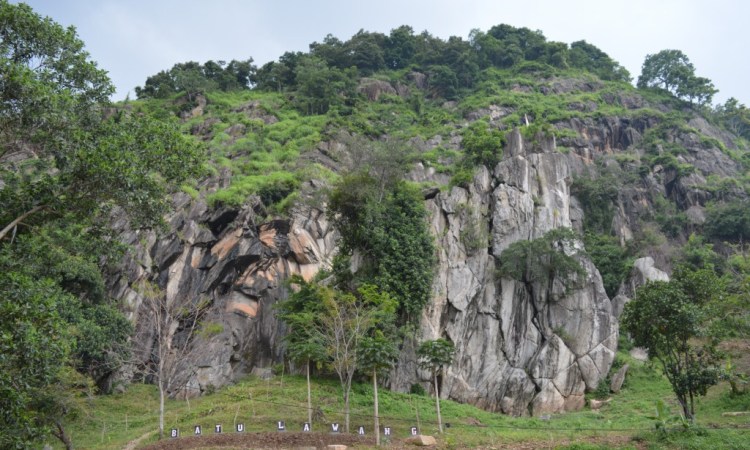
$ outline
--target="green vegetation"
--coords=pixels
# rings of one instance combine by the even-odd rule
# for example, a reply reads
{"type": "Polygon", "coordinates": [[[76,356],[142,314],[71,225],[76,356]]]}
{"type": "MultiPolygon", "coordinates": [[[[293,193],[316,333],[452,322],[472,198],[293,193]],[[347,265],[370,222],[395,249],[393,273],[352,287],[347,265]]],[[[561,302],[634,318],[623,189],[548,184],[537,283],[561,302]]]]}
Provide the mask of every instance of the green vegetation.
{"type": "Polygon", "coordinates": [[[530,283],[543,283],[549,286],[554,279],[560,279],[568,290],[580,285],[586,272],[575,256],[568,255],[569,250],[574,248],[579,238],[570,228],[558,228],[548,232],[542,237],[527,241],[517,241],[510,245],[498,258],[498,275],[530,283]]]}
{"type": "Polygon", "coordinates": [[[642,88],[649,87],[657,87],[665,90],[681,98],[700,105],[710,104],[713,95],[718,92],[707,78],[694,76],[694,67],[685,54],[678,50],[663,50],[655,54],[648,55],[643,63],[642,72],[638,80],[638,87],[642,88]]]}
{"type": "Polygon", "coordinates": [[[166,194],[185,179],[199,174],[203,154],[200,147],[179,132],[174,122],[120,111],[106,115],[113,87],[103,71],[90,61],[72,27],[67,29],[34,13],[26,4],[15,5],[3,0],[0,4],[0,80],[0,158],[7,157],[0,165],[0,309],[3,319],[0,328],[0,448],[23,448],[32,446],[50,432],[70,448],[70,438],[63,425],[63,417],[77,410],[76,396],[91,392],[94,381],[106,388],[106,380],[130,350],[124,345],[132,329],[113,301],[106,297],[100,265],[120,255],[106,224],[116,209],[127,216],[134,226],[156,225],[168,205],[166,194]]]}
{"type": "Polygon", "coordinates": [[[452,362],[455,349],[453,343],[445,339],[441,338],[423,342],[417,349],[420,367],[428,370],[432,373],[435,391],[436,407],[436,411],[438,426],[438,430],[442,435],[443,431],[443,426],[440,408],[440,396],[438,378],[442,371],[443,367],[448,365],[452,362]]]}
{"type": "MultiPolygon", "coordinates": [[[[685,54],[669,49],[647,57],[636,89],[630,85],[630,74],[601,50],[583,41],[568,44],[548,41],[541,32],[504,25],[445,40],[402,26],[386,34],[361,31],[346,42],[329,35],[306,52],[287,53],[258,69],[251,59],[180,63],[147,79],[134,100],[111,106],[112,84],[90,58],[75,33],[35,14],[27,5],[0,2],[0,285],[0,448],[32,447],[53,435],[66,447],[120,448],[125,442],[155,430],[156,412],[183,429],[203,420],[230,422],[242,411],[254,420],[253,430],[270,429],[278,414],[311,422],[315,404],[331,419],[349,415],[393,419],[397,432],[406,432],[418,407],[426,429],[441,428],[440,403],[433,423],[428,399],[387,392],[379,400],[378,377],[394,363],[396,347],[415,326],[431,294],[436,248],[428,229],[422,186],[403,180],[416,161],[451,177],[451,186],[469,187],[479,164],[493,168],[502,158],[509,131],[518,128],[532,152],[555,139],[561,152],[588,159],[578,142],[580,126],[601,126],[614,116],[632,125],[633,147],[596,165],[597,176],[575,178],[570,188],[584,209],[582,238],[610,296],[615,294],[638,252],[685,241],[676,258],[687,267],[672,283],[647,285],[638,294],[649,306],[633,301],[625,320],[637,342],[651,346],[670,382],[636,362],[623,394],[601,412],[584,411],[554,418],[552,422],[504,417],[447,402],[445,446],[491,446],[502,439],[545,446],[559,437],[571,442],[583,432],[588,441],[572,447],[639,446],[629,435],[654,446],[707,448],[744,446],[743,431],[710,430],[711,426],[744,425],[741,420],[719,416],[726,409],[748,411],[746,365],[720,364],[713,343],[747,338],[750,329],[747,304],[750,268],[744,247],[750,225],[744,194],[750,190],[750,174],[737,179],[708,175],[704,186],[694,186],[698,204],[707,206],[705,222],[689,216],[672,192],[651,190],[640,199],[656,210],[630,223],[636,244],[624,245],[611,233],[615,208],[627,186],[636,195],[656,182],[666,186],[703,172],[685,161],[697,141],[700,150],[721,150],[746,171],[749,167],[750,112],[734,98],[710,111],[706,107],[715,92],[711,81],[697,76],[685,54]],[[212,206],[238,208],[251,202],[259,214],[286,216],[300,198],[320,206],[320,196],[309,200],[309,190],[321,191],[319,182],[329,187],[328,211],[341,235],[341,252],[326,283],[293,281],[300,289],[278,310],[288,329],[286,359],[307,368],[307,395],[303,397],[300,378],[266,383],[253,379],[187,404],[163,399],[167,374],[155,375],[163,392],[160,406],[152,389],[137,384],[129,394],[93,397],[110,389],[108,378],[132,352],[127,343],[134,330],[107,294],[102,272],[125,252],[108,226],[113,217],[128,219],[131,227],[157,227],[175,188],[212,206]],[[697,114],[737,135],[733,142],[687,125],[697,114]],[[701,416],[683,433],[676,433],[670,383],[685,417],[701,416]],[[354,342],[344,355],[336,353],[336,330],[354,342]],[[342,392],[327,378],[310,380],[312,374],[338,375],[342,392]],[[626,436],[624,441],[600,443],[601,435],[626,436]],[[487,428],[464,423],[466,417],[474,417],[487,428]],[[669,349],[677,349],[681,360],[670,359],[669,349]],[[356,381],[372,376],[372,388],[356,381]],[[656,398],[666,402],[654,414],[656,398]]],[[[536,284],[564,278],[568,290],[584,278],[581,263],[567,252],[582,239],[570,230],[561,228],[533,241],[513,243],[498,259],[498,275],[536,284]]],[[[470,255],[489,245],[484,212],[466,209],[462,213],[461,242],[470,255]]],[[[438,367],[450,362],[445,345],[441,356],[422,348],[437,387],[438,367]]],[[[190,322],[203,338],[225,333],[223,324],[190,322]]]]}
{"type": "Polygon", "coordinates": [[[724,291],[721,281],[710,268],[695,271],[682,269],[676,271],[672,280],[668,282],[659,281],[651,282],[639,288],[633,300],[626,305],[622,319],[622,325],[631,335],[636,345],[649,349],[650,356],[659,360],[682,409],[683,418],[693,423],[696,417],[695,406],[696,397],[706,395],[708,388],[718,383],[720,375],[720,357],[715,348],[716,342],[709,326],[716,312],[716,305],[724,291]]]}
{"type": "MultiPolygon", "coordinates": [[[[691,448],[695,449],[744,448],[747,440],[746,416],[724,417],[722,412],[750,410],[750,399],[747,395],[731,396],[725,383],[709,389],[707,395],[697,400],[701,413],[693,427],[684,432],[681,425],[670,423],[661,431],[657,431],[656,409],[659,399],[670,409],[679,408],[668,383],[656,367],[633,360],[624,352],[616,357],[630,365],[627,381],[621,392],[599,411],[585,410],[552,416],[547,422],[538,418],[504,416],[447,400],[441,400],[441,412],[444,424],[450,424],[438,438],[440,445],[473,448],[503,444],[541,448],[551,445],[555,448],[691,448]]],[[[247,432],[275,432],[277,420],[285,420],[290,431],[300,430],[307,417],[307,385],[304,376],[278,376],[271,380],[249,377],[213,394],[187,401],[167,400],[166,428],[179,428],[182,436],[188,436],[196,424],[210,431],[215,424],[224,424],[225,433],[233,433],[234,423],[244,423],[247,432]]],[[[151,385],[134,385],[125,393],[97,397],[90,401],[85,413],[66,423],[78,447],[90,449],[120,449],[129,441],[143,437],[142,445],[155,442],[158,418],[158,391],[151,385]]],[[[395,439],[408,437],[410,426],[419,426],[422,433],[435,435],[438,431],[434,400],[427,396],[381,391],[380,396],[380,424],[393,427],[395,439]]],[[[325,432],[330,422],[343,423],[343,402],[338,381],[328,378],[314,377],[311,390],[312,404],[322,413],[312,422],[313,432],[325,432]]],[[[355,380],[352,387],[351,414],[355,424],[366,423],[372,415],[374,393],[370,384],[355,380]]]]}
{"type": "MultiPolygon", "coordinates": [[[[329,209],[336,214],[334,222],[341,234],[342,256],[347,257],[358,251],[362,258],[362,264],[353,280],[352,275],[339,273],[339,278],[354,283],[372,283],[397,300],[401,322],[416,321],[429,298],[433,275],[434,258],[433,241],[427,228],[426,212],[421,194],[415,187],[404,181],[379,183],[378,179],[367,173],[344,177],[331,194],[329,209]]],[[[380,177],[383,181],[389,177],[380,177]]]]}

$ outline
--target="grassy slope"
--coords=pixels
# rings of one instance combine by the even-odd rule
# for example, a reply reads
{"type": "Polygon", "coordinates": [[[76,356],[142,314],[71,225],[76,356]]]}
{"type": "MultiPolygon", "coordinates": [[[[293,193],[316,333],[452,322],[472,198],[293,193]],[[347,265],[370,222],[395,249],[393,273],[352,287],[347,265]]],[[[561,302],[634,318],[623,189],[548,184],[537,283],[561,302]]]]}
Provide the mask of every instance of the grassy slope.
{"type": "MultiPolygon", "coordinates": [[[[562,448],[703,448],[746,448],[750,439],[749,416],[722,417],[722,411],[750,411],[750,394],[736,398],[729,397],[727,385],[716,386],[698,404],[699,432],[670,433],[666,438],[654,433],[654,421],[648,417],[654,415],[656,399],[662,399],[670,405],[673,413],[679,410],[666,380],[649,365],[631,360],[626,354],[618,355],[632,366],[624,389],[599,411],[585,410],[552,416],[549,421],[536,418],[514,418],[447,401],[441,402],[444,421],[452,424],[438,440],[443,448],[471,448],[503,445],[562,448]]],[[[201,424],[206,433],[212,433],[214,424],[222,423],[226,432],[232,432],[235,421],[244,423],[248,432],[275,431],[275,420],[285,420],[290,431],[298,431],[306,418],[305,382],[303,377],[285,375],[266,381],[251,376],[232,386],[192,401],[171,401],[167,402],[166,429],[177,427],[186,436],[194,425],[201,424]]],[[[97,397],[91,401],[89,411],[70,423],[69,428],[77,448],[96,449],[121,449],[126,443],[152,432],[140,445],[155,441],[158,424],[158,396],[154,386],[133,385],[127,393],[97,397]]],[[[393,393],[381,389],[380,410],[381,424],[393,427],[395,436],[407,437],[410,426],[417,426],[417,409],[423,434],[437,435],[434,401],[431,397],[393,393]]],[[[337,381],[330,379],[315,380],[313,392],[314,404],[323,410],[327,422],[343,422],[340,389],[337,381]]],[[[372,393],[370,384],[355,384],[353,391],[352,426],[363,425],[371,431],[372,393]]],[[[313,428],[324,431],[325,424],[316,421],[313,428]]]]}

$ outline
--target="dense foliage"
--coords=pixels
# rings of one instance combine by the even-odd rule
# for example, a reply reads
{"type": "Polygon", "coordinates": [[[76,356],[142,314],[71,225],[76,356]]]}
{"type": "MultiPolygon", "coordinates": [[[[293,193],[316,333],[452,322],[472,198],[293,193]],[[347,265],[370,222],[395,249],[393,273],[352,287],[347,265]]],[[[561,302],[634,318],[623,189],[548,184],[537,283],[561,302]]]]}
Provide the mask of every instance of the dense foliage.
{"type": "Polygon", "coordinates": [[[204,94],[209,91],[219,90],[224,91],[232,91],[250,88],[251,76],[255,71],[252,58],[241,61],[233,60],[228,63],[224,61],[208,61],[202,65],[196,62],[177,63],[169,70],[160,72],[147,78],[143,87],[136,87],[135,91],[138,98],[168,98],[178,93],[185,93],[191,102],[198,94],[204,94]]]}
{"type": "Polygon", "coordinates": [[[506,69],[528,63],[537,64],[537,68],[561,69],[574,68],[588,70],[606,80],[628,81],[630,77],[626,70],[596,47],[581,40],[568,46],[564,43],[547,41],[542,32],[499,24],[485,32],[473,30],[468,41],[454,35],[445,41],[426,32],[415,34],[411,27],[403,26],[393,29],[389,35],[361,30],[348,41],[343,41],[329,34],[322,41],[311,43],[309,53],[289,52],[257,69],[251,77],[258,90],[294,92],[301,110],[306,113],[322,113],[333,105],[341,106],[350,105],[355,98],[353,81],[357,78],[371,76],[379,72],[390,71],[404,82],[408,82],[408,72],[418,72],[425,75],[426,89],[431,97],[452,100],[471,89],[481,80],[483,71],[490,68],[506,69]]]}
{"type": "Polygon", "coordinates": [[[649,356],[659,360],[681,406],[685,418],[691,421],[695,419],[695,401],[697,396],[705,395],[708,388],[717,383],[720,377],[719,358],[708,326],[716,311],[716,303],[723,290],[722,282],[711,269],[695,270],[678,270],[670,282],[656,281],[639,288],[634,299],[626,305],[622,321],[623,328],[630,333],[635,344],[649,349],[649,356]]]}
{"type": "Polygon", "coordinates": [[[712,97],[717,91],[709,79],[696,76],[694,67],[686,55],[679,50],[663,50],[655,54],[648,55],[643,63],[642,72],[638,80],[638,87],[657,87],[665,90],[681,98],[700,105],[710,104],[712,97]]]}
{"type": "Polygon", "coordinates": [[[340,232],[342,249],[348,256],[355,252],[362,258],[362,265],[356,273],[357,282],[371,282],[391,295],[398,302],[401,319],[415,321],[428,301],[433,277],[434,257],[433,242],[427,227],[426,212],[420,191],[402,180],[379,193],[377,180],[367,173],[344,178],[332,193],[329,208],[336,215],[334,221],[340,232]]]}
{"type": "Polygon", "coordinates": [[[585,274],[583,267],[576,257],[568,254],[575,246],[579,238],[570,228],[558,228],[550,231],[540,238],[526,241],[522,240],[512,243],[498,258],[498,275],[533,284],[540,284],[544,288],[550,286],[553,280],[558,279],[562,281],[567,290],[580,285],[585,274]]]}
{"type": "MultiPolygon", "coordinates": [[[[452,186],[470,187],[476,165],[494,166],[502,159],[508,131],[519,126],[526,142],[556,138],[557,150],[585,156],[574,124],[610,125],[609,118],[618,116],[635,146],[605,157],[607,165],[596,165],[597,177],[582,176],[572,181],[571,191],[583,209],[583,238],[566,229],[555,230],[538,239],[514,243],[497,259],[498,274],[550,290],[550,279],[565,279],[566,288],[575,287],[585,274],[576,254],[581,241],[601,274],[608,294],[614,296],[637,256],[662,249],[696,273],[709,267],[728,280],[721,282],[721,300],[687,278],[639,291],[639,296],[655,299],[636,324],[650,327],[649,314],[661,314],[692,345],[704,339],[746,337],[750,328],[747,303],[750,267],[743,249],[750,225],[746,204],[749,178],[694,177],[696,197],[706,206],[705,222],[688,216],[676,199],[673,182],[701,172],[687,161],[683,141],[698,141],[704,150],[720,150],[744,168],[750,168],[746,139],[750,137],[750,113],[734,98],[710,112],[704,107],[715,91],[709,80],[696,76],[692,65],[681,51],[664,51],[647,58],[636,90],[625,68],[585,40],[568,44],[548,41],[541,32],[504,25],[445,40],[403,25],[386,34],[361,31],[345,42],[329,35],[307,52],[289,52],[257,69],[251,60],[180,63],[147,79],[134,101],[113,107],[107,100],[113,89],[105,74],[90,61],[75,33],[33,13],[29,7],[0,0],[0,268],[0,447],[25,447],[52,427],[65,436],[59,419],[70,410],[67,403],[94,380],[106,388],[108,377],[126,355],[130,326],[106,294],[100,265],[120,256],[106,227],[112,217],[126,217],[133,226],[154,226],[166,209],[169,190],[181,182],[183,191],[214,206],[240,207],[251,202],[258,216],[285,216],[299,199],[321,205],[320,185],[331,186],[327,206],[341,237],[341,254],[326,282],[294,280],[297,289],[278,310],[287,327],[286,355],[296,363],[339,374],[346,396],[356,370],[374,377],[392,365],[405,324],[414,325],[430,298],[435,248],[428,228],[424,198],[445,187],[430,181],[422,185],[404,181],[406,170],[419,163],[452,186]],[[627,246],[614,233],[616,208],[626,195],[654,209],[628,224],[635,236],[627,246]],[[191,178],[203,175],[201,140],[211,149],[207,173],[221,180],[221,188],[207,192],[191,178]],[[687,124],[699,114],[738,136],[732,143],[687,124]],[[79,383],[73,369],[91,379],[79,383]],[[184,114],[200,101],[200,112],[184,114]]],[[[717,379],[709,346],[686,349],[686,360],[706,362],[705,368],[671,376],[686,403],[717,379]]],[[[487,248],[489,230],[466,208],[460,238],[469,254],[487,248]]],[[[435,354],[419,353],[449,363],[448,342],[435,354]]],[[[666,332],[666,326],[650,330],[651,336],[666,332]]]]}
{"type": "Polygon", "coordinates": [[[71,411],[69,399],[88,381],[78,382],[73,367],[106,388],[108,377],[128,353],[125,344],[132,329],[113,301],[106,297],[101,270],[102,263],[118,256],[118,246],[114,244],[106,225],[114,211],[127,216],[137,226],[157,223],[167,204],[166,197],[169,186],[199,173],[203,156],[199,147],[181,134],[174,123],[111,110],[107,98],[114,90],[106,74],[91,62],[73,28],[64,29],[48,18],[41,18],[26,5],[0,1],[0,234],[0,309],[3,317],[0,334],[0,447],[25,449],[51,429],[69,448],[71,444],[60,419],[71,411]]]}

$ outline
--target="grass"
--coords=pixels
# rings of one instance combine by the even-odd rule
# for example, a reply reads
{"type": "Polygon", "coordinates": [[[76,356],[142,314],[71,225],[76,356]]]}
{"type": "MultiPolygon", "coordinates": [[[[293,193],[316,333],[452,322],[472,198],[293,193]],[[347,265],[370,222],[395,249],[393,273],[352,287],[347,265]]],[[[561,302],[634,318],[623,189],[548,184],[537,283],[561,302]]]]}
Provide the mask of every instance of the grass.
{"type": "MultiPolygon", "coordinates": [[[[442,448],[465,448],[490,447],[497,444],[576,449],[621,448],[666,448],[712,449],[717,448],[746,448],[750,433],[747,416],[722,417],[722,411],[750,411],[750,395],[730,397],[726,385],[715,386],[697,405],[698,426],[687,432],[655,433],[653,419],[656,399],[663,399],[674,412],[679,410],[667,382],[654,367],[631,359],[627,354],[621,353],[617,356],[631,366],[624,389],[598,412],[585,408],[581,411],[553,415],[547,420],[528,417],[510,417],[450,401],[441,401],[443,420],[450,425],[441,436],[437,431],[434,398],[424,395],[413,395],[380,390],[380,408],[381,424],[392,427],[396,437],[407,437],[410,427],[418,426],[424,434],[437,435],[442,448]]],[[[210,434],[215,424],[222,424],[226,432],[233,432],[236,423],[244,423],[248,432],[274,432],[276,420],[285,420],[289,431],[299,431],[307,418],[305,381],[303,377],[285,375],[266,380],[250,376],[233,385],[190,401],[169,400],[166,405],[165,432],[172,428],[180,429],[182,436],[192,432],[193,426],[200,425],[210,434]]],[[[94,397],[87,412],[67,425],[78,449],[120,449],[128,442],[152,432],[140,445],[156,441],[158,424],[158,394],[154,386],[137,384],[130,387],[126,393],[94,397]]],[[[313,404],[324,412],[326,422],[343,422],[343,405],[337,380],[317,378],[313,387],[313,404]]],[[[371,430],[372,417],[372,387],[366,382],[353,385],[351,426],[364,425],[371,430]]],[[[314,422],[313,430],[327,430],[325,423],[314,422]]],[[[49,442],[58,448],[58,442],[49,442]]]]}

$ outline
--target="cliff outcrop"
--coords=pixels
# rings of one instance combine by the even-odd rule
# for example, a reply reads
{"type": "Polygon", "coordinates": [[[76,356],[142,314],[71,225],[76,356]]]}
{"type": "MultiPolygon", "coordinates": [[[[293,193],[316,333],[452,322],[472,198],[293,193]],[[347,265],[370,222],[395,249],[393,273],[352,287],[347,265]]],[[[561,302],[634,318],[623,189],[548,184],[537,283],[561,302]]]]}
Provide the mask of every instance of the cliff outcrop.
{"type": "MultiPolygon", "coordinates": [[[[429,376],[418,369],[414,350],[418,340],[445,337],[456,345],[455,358],[441,379],[441,396],[512,415],[538,415],[582,408],[586,391],[594,390],[609,373],[616,351],[619,331],[617,318],[639,280],[630,280],[612,302],[605,291],[602,278],[581,242],[559,243],[559,250],[580,262],[585,274],[570,290],[566,279],[526,281],[505,277],[496,271],[506,249],[517,240],[534,240],[559,227],[582,231],[585,208],[569,189],[576,176],[596,177],[604,169],[630,174],[642,166],[637,159],[647,153],[644,137],[660,123],[657,119],[608,118],[600,119],[573,119],[555,124],[567,137],[558,139],[542,133],[526,139],[518,129],[509,132],[501,161],[493,168],[482,167],[468,184],[447,188],[448,177],[420,164],[412,170],[410,177],[442,188],[425,190],[431,230],[437,245],[437,264],[431,301],[423,312],[417,336],[404,340],[400,358],[388,381],[391,388],[407,392],[415,383],[428,387],[429,376]],[[627,150],[629,158],[614,157],[627,150]]],[[[336,232],[329,223],[323,203],[300,202],[287,218],[269,219],[260,199],[251,196],[241,208],[210,208],[204,198],[176,195],[167,233],[128,230],[126,222],[117,224],[131,251],[110,279],[110,293],[121,301],[131,318],[136,321],[143,298],[138,287],[142,280],[156,281],[168,302],[208,305],[208,315],[222,327],[210,334],[201,334],[194,344],[207,349],[190,366],[186,391],[171,395],[195,395],[229,383],[246,373],[282,362],[284,325],[276,319],[273,305],[288,295],[285,279],[296,273],[308,279],[329,265],[336,250],[336,232]]],[[[687,175],[677,167],[656,165],[641,171],[642,181],[618,191],[611,231],[624,243],[633,239],[657,196],[668,196],[699,220],[706,201],[712,196],[701,181],[712,174],[727,175],[738,173],[739,165],[718,148],[688,132],[668,136],[686,149],[679,162],[696,168],[687,175]]],[[[460,146],[459,135],[414,143],[423,151],[438,146],[460,146]]],[[[655,272],[647,279],[658,279],[665,264],[658,260],[641,260],[638,273],[655,272]]],[[[200,191],[209,193],[228,183],[226,174],[205,182],[200,191]]],[[[732,143],[723,134],[701,121],[702,134],[714,133],[716,142],[732,143]]],[[[503,116],[501,107],[471,114],[470,121],[491,114],[503,116]]],[[[342,147],[334,141],[320,145],[320,155],[327,155],[326,148],[342,147]]],[[[318,192],[322,186],[313,183],[303,188],[306,193],[318,192]]],[[[176,318],[173,335],[178,339],[182,324],[176,318]]]]}

